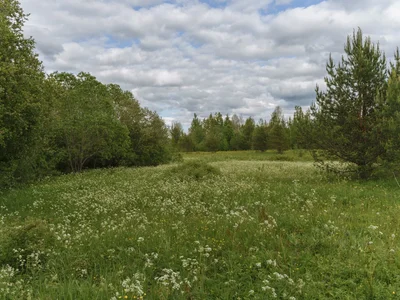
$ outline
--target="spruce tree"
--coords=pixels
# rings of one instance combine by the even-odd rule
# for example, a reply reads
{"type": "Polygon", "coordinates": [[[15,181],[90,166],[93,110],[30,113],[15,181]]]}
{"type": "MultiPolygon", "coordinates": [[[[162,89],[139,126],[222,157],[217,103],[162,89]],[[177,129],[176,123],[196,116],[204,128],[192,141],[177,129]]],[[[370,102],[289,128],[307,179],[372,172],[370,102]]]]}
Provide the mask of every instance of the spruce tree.
{"type": "Polygon", "coordinates": [[[333,161],[345,162],[346,171],[353,166],[361,178],[369,177],[377,160],[385,152],[381,142],[379,131],[373,129],[379,124],[379,103],[377,95],[384,95],[386,87],[387,73],[385,55],[380,51],[379,46],[372,43],[369,37],[364,39],[360,28],[358,32],[354,31],[352,36],[348,36],[344,50],[346,54],[338,65],[335,65],[331,56],[326,67],[328,75],[325,79],[326,91],[321,91],[317,85],[316,92],[316,102],[312,107],[312,116],[315,121],[316,129],[316,147],[320,151],[314,151],[314,158],[323,165],[332,170],[338,170],[337,165],[333,161]]]}

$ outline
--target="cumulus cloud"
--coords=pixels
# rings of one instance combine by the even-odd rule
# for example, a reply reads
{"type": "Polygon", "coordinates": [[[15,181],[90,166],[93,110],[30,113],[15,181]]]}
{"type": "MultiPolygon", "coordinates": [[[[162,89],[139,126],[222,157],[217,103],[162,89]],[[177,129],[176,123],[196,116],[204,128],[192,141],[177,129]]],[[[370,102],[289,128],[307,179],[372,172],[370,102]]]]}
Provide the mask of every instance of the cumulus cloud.
{"type": "Polygon", "coordinates": [[[322,1],[296,0],[246,0],[89,0],[85,1],[73,0],[21,0],[24,10],[31,14],[25,28],[26,35],[35,37],[38,51],[47,71],[90,72],[103,82],[120,84],[124,89],[131,90],[142,104],[160,113],[167,122],[179,121],[188,126],[194,112],[204,118],[210,113],[218,111],[224,114],[237,114],[268,119],[276,104],[282,106],[286,114],[290,114],[296,105],[307,107],[315,98],[314,88],[317,83],[323,87],[326,61],[330,52],[337,59],[342,55],[346,36],[359,27],[375,41],[379,41],[382,48],[390,57],[400,39],[400,18],[400,3],[396,0],[330,0],[322,1]]]}

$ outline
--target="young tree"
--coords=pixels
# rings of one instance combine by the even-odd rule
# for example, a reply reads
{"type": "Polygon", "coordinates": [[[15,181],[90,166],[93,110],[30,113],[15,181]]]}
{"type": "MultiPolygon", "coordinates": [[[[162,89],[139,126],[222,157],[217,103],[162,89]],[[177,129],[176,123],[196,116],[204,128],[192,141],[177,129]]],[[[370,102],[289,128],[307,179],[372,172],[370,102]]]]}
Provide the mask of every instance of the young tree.
{"type": "Polygon", "coordinates": [[[369,37],[364,39],[360,28],[353,36],[349,36],[344,50],[346,54],[338,65],[334,64],[333,60],[330,56],[327,66],[328,75],[325,79],[327,87],[326,91],[321,91],[317,85],[316,92],[316,103],[312,107],[312,116],[315,120],[316,130],[316,147],[322,151],[314,151],[315,159],[331,169],[335,169],[334,165],[326,162],[335,160],[350,163],[355,166],[357,172],[362,179],[369,177],[377,160],[385,151],[380,140],[380,134],[373,128],[379,124],[379,106],[377,95],[384,95],[386,89],[387,73],[385,55],[380,51],[379,46],[372,43],[369,37]]]}

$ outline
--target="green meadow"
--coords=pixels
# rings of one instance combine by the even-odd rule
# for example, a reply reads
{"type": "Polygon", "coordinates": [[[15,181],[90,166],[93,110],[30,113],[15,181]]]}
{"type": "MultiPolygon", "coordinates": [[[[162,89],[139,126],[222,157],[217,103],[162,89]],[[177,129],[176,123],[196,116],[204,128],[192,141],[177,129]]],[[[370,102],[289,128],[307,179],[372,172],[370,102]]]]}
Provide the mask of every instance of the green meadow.
{"type": "Polygon", "coordinates": [[[0,195],[0,299],[205,299],[398,299],[400,292],[400,188],[394,179],[363,182],[353,181],[327,176],[315,168],[307,152],[289,151],[282,155],[249,151],[184,154],[184,163],[142,168],[122,168],[95,170],[48,179],[30,186],[4,191],[0,195]]]}

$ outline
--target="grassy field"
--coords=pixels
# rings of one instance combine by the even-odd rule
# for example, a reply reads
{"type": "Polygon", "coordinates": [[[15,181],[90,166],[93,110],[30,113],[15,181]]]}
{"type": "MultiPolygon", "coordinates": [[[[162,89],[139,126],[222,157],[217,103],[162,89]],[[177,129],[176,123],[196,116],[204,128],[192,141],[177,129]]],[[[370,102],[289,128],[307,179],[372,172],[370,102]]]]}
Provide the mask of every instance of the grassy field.
{"type": "Polygon", "coordinates": [[[190,154],[184,156],[186,163],[152,168],[98,170],[50,179],[29,187],[3,192],[0,197],[0,299],[240,299],[398,299],[400,292],[400,190],[395,181],[363,182],[338,180],[327,178],[316,170],[306,153],[290,152],[281,157],[273,153],[238,152],[234,153],[190,154]]]}

